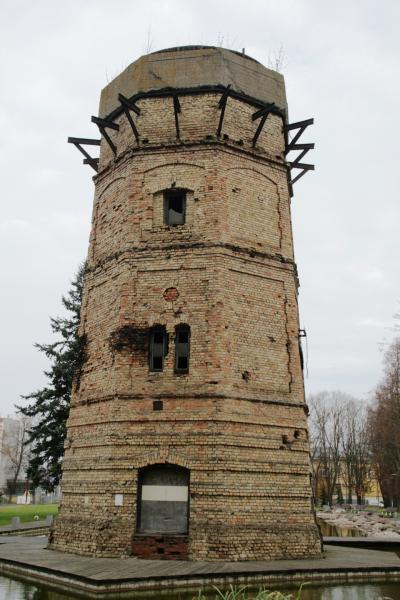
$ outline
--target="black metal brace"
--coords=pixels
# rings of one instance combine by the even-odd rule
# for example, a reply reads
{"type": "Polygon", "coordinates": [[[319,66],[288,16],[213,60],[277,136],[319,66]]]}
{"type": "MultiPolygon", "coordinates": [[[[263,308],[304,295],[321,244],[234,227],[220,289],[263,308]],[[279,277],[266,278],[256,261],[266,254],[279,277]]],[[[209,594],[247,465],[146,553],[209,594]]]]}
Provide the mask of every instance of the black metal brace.
{"type": "Polygon", "coordinates": [[[174,113],[176,132],[176,136],[179,141],[180,138],[180,133],[179,122],[178,113],[182,112],[181,111],[181,108],[178,96],[175,93],[173,96],[173,101],[174,113]]]}
{"type": "Polygon", "coordinates": [[[129,123],[134,134],[137,144],[139,144],[139,133],[130,113],[131,110],[140,116],[140,108],[132,101],[127,98],[121,94],[119,94],[118,99],[123,109],[129,123]]]}
{"type": "Polygon", "coordinates": [[[285,151],[285,155],[292,150],[296,144],[298,140],[304,132],[306,128],[314,123],[314,119],[312,118],[306,120],[290,124],[284,125],[283,127],[283,131],[285,135],[286,146],[285,151]],[[299,130],[295,135],[293,139],[289,143],[287,132],[294,129],[298,129],[299,130]]]}
{"type": "Polygon", "coordinates": [[[68,143],[72,143],[85,157],[83,161],[84,164],[89,164],[97,173],[98,169],[98,165],[99,159],[90,156],[88,152],[81,146],[84,145],[91,145],[100,146],[101,140],[73,137],[68,137],[68,143]]]}
{"type": "Polygon", "coordinates": [[[262,108],[254,113],[253,112],[252,119],[253,121],[261,117],[261,119],[253,138],[252,142],[252,146],[255,147],[255,146],[264,126],[265,123],[271,111],[275,107],[275,103],[271,103],[266,105],[262,108]]]}
{"type": "Polygon", "coordinates": [[[221,111],[218,127],[216,133],[217,137],[220,137],[224,118],[227,101],[228,97],[230,93],[231,84],[229,84],[225,89],[219,101],[218,107],[221,111]]]}
{"type": "Polygon", "coordinates": [[[296,177],[290,180],[289,185],[290,189],[292,189],[292,185],[302,177],[308,170],[315,170],[314,165],[300,162],[302,158],[306,155],[308,151],[315,148],[315,144],[311,143],[302,143],[298,144],[297,142],[308,126],[314,124],[314,119],[313,118],[302,121],[285,125],[283,127],[283,131],[285,135],[285,141],[286,145],[284,154],[286,155],[293,150],[297,150],[301,151],[294,161],[289,162],[290,169],[296,168],[302,170],[296,177]],[[288,136],[288,131],[298,129],[298,131],[289,143],[288,136]]]}
{"type": "Polygon", "coordinates": [[[265,106],[254,113],[253,112],[252,119],[253,121],[265,115],[266,114],[268,115],[271,110],[276,107],[275,103],[271,103],[266,105],[265,106]]]}
{"type": "Polygon", "coordinates": [[[315,170],[315,169],[314,165],[302,163],[295,164],[289,163],[291,166],[291,168],[301,168],[302,170],[297,176],[293,178],[290,182],[292,185],[302,177],[307,171],[311,170],[315,170]]]}
{"type": "Polygon", "coordinates": [[[257,141],[261,133],[265,123],[268,117],[269,113],[270,112],[266,112],[262,117],[256,131],[252,141],[252,146],[255,147],[257,141]]]}
{"type": "Polygon", "coordinates": [[[120,93],[118,96],[119,101],[123,107],[125,106],[127,107],[138,115],[140,115],[141,111],[139,107],[131,100],[127,98],[120,93]]]}
{"type": "Polygon", "coordinates": [[[92,165],[92,161],[93,162],[97,165],[98,168],[99,158],[90,159],[85,158],[84,160],[83,158],[83,164],[87,164],[92,165]]]}
{"type": "Polygon", "coordinates": [[[286,148],[285,151],[285,155],[287,155],[290,151],[294,150],[300,150],[305,151],[303,155],[310,150],[314,149],[316,144],[312,143],[306,143],[294,144],[290,143],[290,148],[286,148]]]}
{"type": "Polygon", "coordinates": [[[108,134],[105,128],[108,128],[119,131],[119,125],[110,120],[104,119],[98,117],[92,116],[91,121],[97,125],[101,133],[107,142],[115,156],[117,153],[117,149],[115,145],[108,134]]]}

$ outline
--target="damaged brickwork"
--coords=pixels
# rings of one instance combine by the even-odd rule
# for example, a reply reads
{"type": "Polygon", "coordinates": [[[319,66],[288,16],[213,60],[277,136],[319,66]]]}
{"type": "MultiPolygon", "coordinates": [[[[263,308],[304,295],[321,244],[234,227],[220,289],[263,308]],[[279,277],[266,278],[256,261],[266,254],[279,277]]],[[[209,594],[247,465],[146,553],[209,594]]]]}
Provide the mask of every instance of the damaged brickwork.
{"type": "Polygon", "coordinates": [[[270,113],[254,146],[253,141],[259,123],[251,117],[265,100],[228,97],[220,137],[216,135],[221,115],[221,92],[198,89],[180,94],[182,59],[189,61],[200,87],[211,72],[203,69],[209,57],[217,79],[208,83],[235,86],[235,68],[245,94],[246,70],[265,80],[259,86],[279,104],[284,96],[283,78],[245,57],[220,49],[180,49],[142,57],[103,91],[100,114],[103,118],[116,109],[112,117],[120,130],[107,129],[117,154],[102,136],[99,169],[95,179],[95,196],[80,331],[85,338],[85,360],[81,367],[79,388],[73,392],[63,468],[61,509],[52,531],[52,549],[99,556],[135,555],[147,558],[206,560],[248,560],[320,556],[321,544],[312,506],[306,410],[299,346],[298,287],[293,251],[285,143],[282,129],[284,110],[270,113]],[[125,113],[117,110],[117,91],[128,97],[152,89],[151,76],[136,83],[147,71],[166,68],[172,70],[165,94],[135,99],[140,114],[131,113],[139,135],[138,143],[125,113]],[[174,113],[174,92],[178,95],[180,112],[174,113]],[[184,190],[182,198],[166,193],[172,190],[184,190]],[[226,60],[231,60],[230,70],[222,68],[226,60]],[[152,516],[159,530],[151,531],[152,516]]]}

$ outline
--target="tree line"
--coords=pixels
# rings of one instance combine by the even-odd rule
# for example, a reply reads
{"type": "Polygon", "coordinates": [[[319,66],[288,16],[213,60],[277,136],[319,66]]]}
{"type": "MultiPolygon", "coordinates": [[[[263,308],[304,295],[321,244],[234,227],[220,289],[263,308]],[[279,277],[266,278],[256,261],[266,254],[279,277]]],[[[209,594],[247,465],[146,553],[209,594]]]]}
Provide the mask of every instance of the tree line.
{"type": "Polygon", "coordinates": [[[341,503],[352,503],[363,504],[368,493],[377,484],[385,507],[400,506],[400,338],[396,338],[385,352],[383,363],[384,373],[381,381],[374,391],[371,402],[366,403],[340,391],[319,393],[311,395],[308,400],[310,408],[310,445],[314,498],[324,504],[341,503]]]}
{"type": "Polygon", "coordinates": [[[311,463],[313,475],[313,490],[314,498],[322,503],[331,505],[334,501],[351,504],[354,500],[359,504],[364,503],[366,494],[370,491],[373,475],[368,438],[368,413],[365,404],[342,392],[335,392],[323,392],[310,396],[309,400],[310,412],[310,441],[311,463]]]}
{"type": "Polygon", "coordinates": [[[384,375],[376,389],[373,406],[369,409],[368,430],[371,456],[385,506],[400,506],[400,377],[400,338],[396,338],[390,345],[384,356],[384,375]]]}
{"type": "Polygon", "coordinates": [[[51,365],[45,373],[47,380],[46,386],[22,398],[29,402],[16,408],[24,417],[30,419],[31,424],[26,442],[31,448],[27,474],[33,488],[40,487],[51,493],[60,483],[65,440],[67,431],[66,424],[69,412],[71,393],[84,358],[85,346],[85,338],[79,335],[79,328],[85,266],[82,265],[71,283],[71,287],[67,294],[62,297],[62,304],[66,312],[64,317],[51,318],[50,326],[57,339],[52,344],[35,344],[38,349],[47,356],[51,365]]]}

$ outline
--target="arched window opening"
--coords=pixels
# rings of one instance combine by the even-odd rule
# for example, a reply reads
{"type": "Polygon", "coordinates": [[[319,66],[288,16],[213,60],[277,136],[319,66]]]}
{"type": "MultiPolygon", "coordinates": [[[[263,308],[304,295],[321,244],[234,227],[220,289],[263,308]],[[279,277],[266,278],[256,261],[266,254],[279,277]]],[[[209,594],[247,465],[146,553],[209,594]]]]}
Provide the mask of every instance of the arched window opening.
{"type": "Polygon", "coordinates": [[[176,327],[175,344],[175,373],[189,373],[190,342],[190,327],[187,325],[180,325],[176,327]]]}
{"type": "Polygon", "coordinates": [[[137,531],[141,533],[187,533],[188,529],[189,507],[189,470],[175,465],[154,465],[141,470],[139,474],[137,531]]]}
{"type": "Polygon", "coordinates": [[[181,189],[172,189],[164,191],[164,224],[171,226],[181,225],[185,223],[186,219],[186,191],[181,189]]]}
{"type": "Polygon", "coordinates": [[[164,359],[168,352],[168,336],[165,327],[161,326],[155,326],[150,330],[149,345],[149,370],[152,372],[159,372],[163,371],[164,365],[164,359]]]}

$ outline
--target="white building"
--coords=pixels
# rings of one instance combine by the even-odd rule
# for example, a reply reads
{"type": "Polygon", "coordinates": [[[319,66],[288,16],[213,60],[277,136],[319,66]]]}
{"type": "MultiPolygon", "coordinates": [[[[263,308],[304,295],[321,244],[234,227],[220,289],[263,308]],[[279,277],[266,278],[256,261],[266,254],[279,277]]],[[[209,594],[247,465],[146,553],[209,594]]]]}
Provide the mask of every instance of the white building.
{"type": "Polygon", "coordinates": [[[16,470],[18,470],[18,475],[17,482],[25,481],[26,476],[27,456],[27,448],[22,448],[24,437],[25,428],[24,423],[21,419],[8,417],[0,417],[0,492],[4,494],[8,494],[9,490],[7,486],[7,480],[13,480],[15,476],[16,470]],[[20,456],[21,448],[24,453],[21,461],[20,456]]]}

